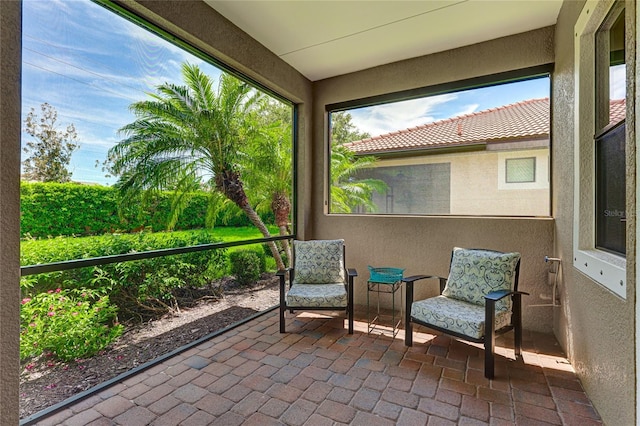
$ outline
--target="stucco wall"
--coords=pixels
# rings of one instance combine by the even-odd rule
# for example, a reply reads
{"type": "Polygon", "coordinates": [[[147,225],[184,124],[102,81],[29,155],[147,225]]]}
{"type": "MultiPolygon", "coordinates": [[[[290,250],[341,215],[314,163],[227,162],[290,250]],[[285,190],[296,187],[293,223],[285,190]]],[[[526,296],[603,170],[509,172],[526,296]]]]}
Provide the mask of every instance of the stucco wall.
{"type": "Polygon", "coordinates": [[[18,424],[19,412],[19,305],[20,296],[19,287],[19,197],[21,110],[20,75],[21,49],[21,8],[19,2],[0,2],[0,78],[2,89],[0,93],[0,179],[0,370],[0,424],[18,424]]]}
{"type": "MultiPolygon", "coordinates": [[[[521,149],[510,151],[501,151],[493,150],[417,156],[392,159],[379,159],[376,163],[376,167],[386,167],[431,164],[450,164],[450,175],[448,213],[452,215],[513,216],[550,216],[550,202],[548,161],[549,148],[539,148],[537,149],[521,149]],[[510,158],[527,158],[532,157],[536,159],[535,182],[529,183],[505,183],[505,159],[510,158]]],[[[385,193],[377,197],[379,203],[386,201],[385,193]]],[[[417,185],[412,181],[408,187],[417,185]]]]}
{"type": "Polygon", "coordinates": [[[495,215],[550,216],[550,202],[547,167],[548,161],[548,149],[539,149],[537,150],[521,150],[509,152],[491,151],[476,153],[468,153],[451,165],[451,213],[459,215],[495,215]],[[504,164],[506,158],[525,158],[532,157],[536,158],[536,182],[525,184],[505,184],[505,177],[504,164]]]}
{"type": "MultiPolygon", "coordinates": [[[[406,267],[406,274],[430,273],[443,275],[447,273],[451,250],[454,246],[471,247],[482,247],[522,253],[521,288],[533,295],[524,299],[524,328],[552,332],[552,308],[533,308],[528,305],[545,303],[538,296],[549,291],[544,255],[553,255],[553,219],[468,218],[452,217],[405,217],[338,215],[325,215],[326,187],[325,183],[326,119],[325,105],[344,101],[534,66],[553,62],[553,28],[545,28],[540,30],[387,65],[317,82],[314,86],[313,144],[311,148],[313,167],[312,235],[316,238],[346,238],[348,267],[356,267],[361,275],[356,282],[355,301],[361,304],[366,303],[365,283],[368,276],[367,265],[406,267]]],[[[415,293],[418,298],[436,293],[436,283],[428,283],[415,293]]]]}
{"type": "MultiPolygon", "coordinates": [[[[576,270],[572,265],[573,242],[574,164],[574,26],[584,4],[581,0],[563,3],[556,28],[556,61],[553,79],[553,128],[552,162],[554,215],[556,222],[556,254],[564,260],[561,290],[562,307],[556,311],[554,330],[561,344],[565,349],[587,392],[606,424],[617,425],[635,425],[635,390],[634,325],[635,273],[634,238],[628,240],[627,255],[627,299],[623,300],[576,270]]],[[[628,172],[627,184],[629,188],[626,194],[635,193],[635,175],[628,172]]],[[[635,219],[629,216],[628,231],[630,236],[635,235],[635,219]]],[[[627,196],[628,211],[635,211],[634,197],[627,196]]],[[[633,72],[627,71],[628,85],[633,83],[633,72]]],[[[633,13],[633,2],[627,2],[627,13],[633,13]]],[[[627,154],[628,161],[634,158],[635,150],[627,154]]],[[[627,28],[627,33],[635,33],[634,28],[627,28]]],[[[628,70],[633,69],[633,64],[627,64],[628,70]]],[[[634,44],[627,42],[628,48],[634,44]]]]}

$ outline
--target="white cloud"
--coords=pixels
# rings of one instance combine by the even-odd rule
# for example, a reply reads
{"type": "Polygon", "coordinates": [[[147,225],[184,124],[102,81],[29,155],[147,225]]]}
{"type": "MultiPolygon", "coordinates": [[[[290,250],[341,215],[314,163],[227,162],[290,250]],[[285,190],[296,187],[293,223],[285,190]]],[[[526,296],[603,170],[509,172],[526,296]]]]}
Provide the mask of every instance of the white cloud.
{"type": "Polygon", "coordinates": [[[473,104],[461,105],[461,109],[457,112],[451,115],[451,117],[456,117],[473,113],[477,111],[479,107],[479,104],[475,103],[473,104]]]}
{"type": "Polygon", "coordinates": [[[458,98],[456,94],[446,94],[430,97],[410,100],[406,101],[374,106],[350,111],[354,125],[360,130],[368,133],[374,136],[421,125],[437,120],[437,110],[446,104],[454,101],[458,98]]]}

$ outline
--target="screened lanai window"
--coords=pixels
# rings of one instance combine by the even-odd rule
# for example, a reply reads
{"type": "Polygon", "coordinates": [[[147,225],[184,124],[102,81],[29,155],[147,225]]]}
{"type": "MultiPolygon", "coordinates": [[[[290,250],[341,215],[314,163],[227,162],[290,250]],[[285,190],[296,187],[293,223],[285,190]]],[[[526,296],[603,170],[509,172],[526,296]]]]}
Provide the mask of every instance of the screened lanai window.
{"type": "Polygon", "coordinates": [[[264,236],[239,206],[250,205],[272,234],[293,233],[293,104],[190,45],[109,1],[52,2],[27,0],[23,3],[22,148],[22,176],[23,188],[22,235],[37,238],[64,236],[92,236],[116,231],[120,232],[210,229],[216,226],[242,226],[254,228],[256,233],[247,235],[247,240],[264,236]],[[275,212],[269,207],[275,197],[286,210],[275,212]],[[227,96],[230,87],[239,87],[237,99],[227,96]],[[224,121],[238,125],[231,129],[224,121]]]}
{"type": "Polygon", "coordinates": [[[51,406],[138,366],[160,361],[184,346],[270,306],[248,308],[223,304],[225,292],[246,298],[268,287],[257,283],[287,267],[295,225],[293,190],[295,151],[293,129],[295,108],[291,102],[126,9],[133,2],[23,0],[22,4],[22,171],[20,187],[21,261],[20,302],[20,416],[29,423],[37,422],[32,416],[51,414],[51,406]]]}
{"type": "Polygon", "coordinates": [[[483,79],[482,83],[469,81],[447,84],[447,91],[440,88],[423,88],[421,95],[415,92],[392,94],[381,97],[350,101],[328,106],[330,143],[329,196],[329,213],[339,214],[512,216],[550,216],[549,176],[550,114],[550,79],[547,71],[532,77],[523,72],[519,77],[501,81],[498,76],[483,79]]]}

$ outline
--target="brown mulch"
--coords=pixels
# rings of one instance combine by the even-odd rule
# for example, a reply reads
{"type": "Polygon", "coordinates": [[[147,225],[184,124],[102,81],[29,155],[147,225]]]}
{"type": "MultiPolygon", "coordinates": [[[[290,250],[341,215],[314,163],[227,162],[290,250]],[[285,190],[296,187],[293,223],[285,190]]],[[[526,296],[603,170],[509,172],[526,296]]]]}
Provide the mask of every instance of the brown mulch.
{"type": "Polygon", "coordinates": [[[26,370],[26,363],[21,366],[20,385],[20,418],[28,417],[74,395],[113,378],[125,372],[209,334],[233,324],[256,313],[277,305],[279,301],[277,278],[272,275],[264,276],[257,284],[247,287],[237,286],[234,281],[228,279],[223,282],[224,294],[223,298],[205,297],[198,301],[194,301],[193,306],[187,309],[181,309],[179,313],[127,328],[124,334],[107,349],[89,359],[66,363],[44,358],[29,362],[35,367],[26,370]]]}

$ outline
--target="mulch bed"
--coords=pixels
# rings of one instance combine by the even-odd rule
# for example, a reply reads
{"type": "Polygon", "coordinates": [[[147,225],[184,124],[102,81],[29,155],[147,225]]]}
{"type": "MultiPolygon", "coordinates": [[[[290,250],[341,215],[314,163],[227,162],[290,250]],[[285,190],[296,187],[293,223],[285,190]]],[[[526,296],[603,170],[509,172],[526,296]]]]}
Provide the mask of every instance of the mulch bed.
{"type": "Polygon", "coordinates": [[[251,287],[242,287],[235,285],[233,281],[228,279],[221,283],[225,295],[221,298],[203,298],[200,302],[194,301],[193,306],[176,314],[127,328],[124,334],[108,348],[99,354],[89,359],[65,363],[44,357],[28,362],[34,366],[26,370],[27,363],[23,363],[20,380],[20,417],[25,418],[92,387],[109,380],[123,373],[216,331],[238,322],[256,313],[277,305],[279,301],[277,278],[270,274],[251,287]]]}

